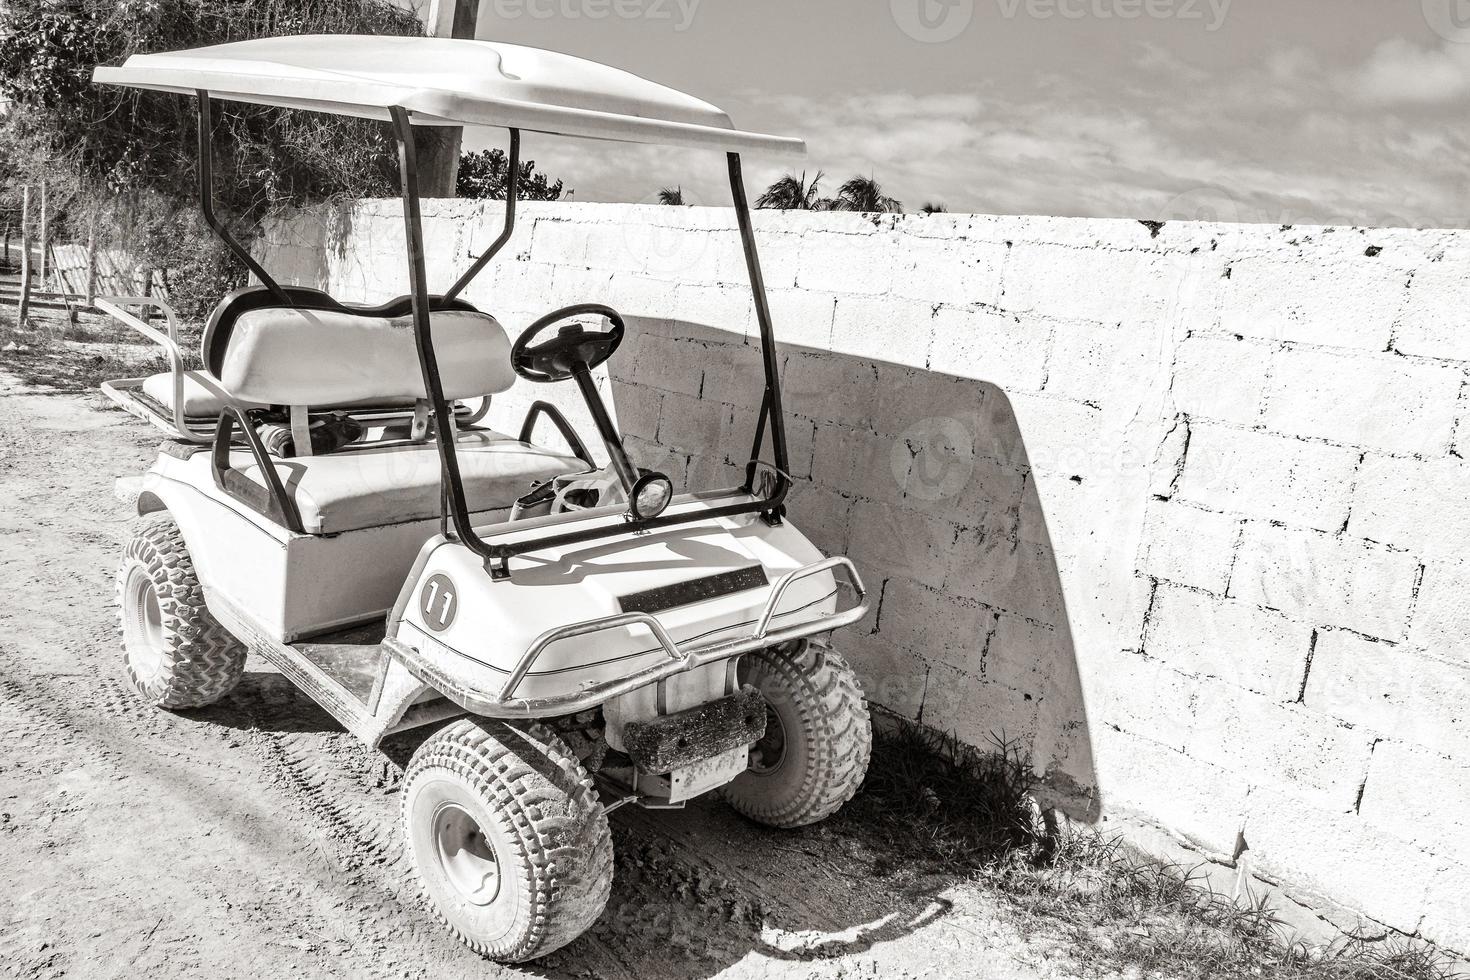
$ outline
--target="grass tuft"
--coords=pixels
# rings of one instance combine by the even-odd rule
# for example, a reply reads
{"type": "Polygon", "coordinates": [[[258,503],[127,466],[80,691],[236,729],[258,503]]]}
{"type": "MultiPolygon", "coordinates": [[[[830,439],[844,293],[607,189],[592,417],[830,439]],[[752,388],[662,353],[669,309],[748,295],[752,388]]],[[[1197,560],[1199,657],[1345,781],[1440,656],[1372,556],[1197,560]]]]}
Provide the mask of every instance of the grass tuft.
{"type": "Polygon", "coordinates": [[[998,739],[993,752],[982,751],[948,735],[908,723],[899,723],[898,728],[877,735],[865,787],[841,812],[838,819],[861,825],[865,836],[875,836],[886,843],[888,861],[920,861],[928,870],[952,873],[972,873],[993,862],[1034,847],[1039,839],[1030,795],[1034,781],[1017,745],[998,739]]]}
{"type": "Polygon", "coordinates": [[[150,374],[168,369],[167,361],[159,349],[122,326],[91,315],[74,324],[59,316],[33,316],[27,326],[18,325],[13,310],[0,311],[0,367],[20,377],[25,383],[67,392],[93,391],[102,381],[150,374]]]}
{"type": "Polygon", "coordinates": [[[859,832],[883,855],[873,873],[892,874],[899,868],[972,877],[1006,897],[1027,929],[1061,938],[1084,972],[1220,980],[1269,977],[1284,980],[1468,980],[1452,958],[1430,945],[1405,937],[1349,936],[1323,947],[1295,937],[1265,896],[1231,896],[1213,888],[1201,865],[1193,868],[1146,855],[1118,839],[1089,830],[1055,832],[1042,817],[1030,794],[1035,787],[1032,766],[1017,743],[997,736],[989,752],[901,720],[876,736],[873,761],[864,788],[836,819],[836,828],[859,832]]]}

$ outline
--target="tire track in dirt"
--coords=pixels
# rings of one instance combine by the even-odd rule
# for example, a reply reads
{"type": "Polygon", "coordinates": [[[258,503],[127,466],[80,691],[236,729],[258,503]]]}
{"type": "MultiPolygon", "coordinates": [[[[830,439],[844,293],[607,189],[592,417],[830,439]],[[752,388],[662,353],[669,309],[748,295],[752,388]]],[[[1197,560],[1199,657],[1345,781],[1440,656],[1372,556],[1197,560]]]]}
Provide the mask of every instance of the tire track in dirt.
{"type": "MultiPolygon", "coordinates": [[[[218,742],[203,728],[183,733],[166,726],[151,737],[138,732],[131,713],[96,713],[69,703],[62,686],[31,678],[21,679],[11,675],[0,677],[0,701],[4,706],[0,737],[5,757],[20,762],[4,776],[19,774],[53,782],[80,775],[89,780],[127,781],[133,798],[120,803],[148,822],[125,828],[118,838],[141,837],[146,846],[137,858],[159,860],[167,855],[186,869],[212,864],[208,858],[167,846],[151,852],[145,842],[157,839],[158,822],[183,824],[200,837],[229,835],[231,848],[253,867],[262,896],[291,895],[296,882],[275,873],[271,844],[281,842],[279,811],[258,795],[246,800],[230,799],[225,807],[219,804],[223,781],[200,773],[193,763],[202,742],[218,742]]],[[[265,901],[240,903],[214,884],[210,875],[170,874],[170,905],[223,904],[234,909],[233,927],[254,926],[269,934],[274,924],[265,901]]],[[[50,805],[44,789],[26,804],[35,823],[56,826],[56,817],[75,811],[50,805]]],[[[308,902],[292,910],[300,928],[315,933],[329,926],[331,917],[308,902]]],[[[83,852],[75,863],[86,870],[96,856],[86,841],[76,840],[83,852]]],[[[43,839],[41,850],[55,850],[57,843],[43,839]]]]}
{"type": "MultiPolygon", "coordinates": [[[[281,926],[287,927],[286,948],[321,955],[321,966],[342,966],[341,955],[353,961],[353,975],[411,976],[433,964],[448,975],[503,975],[449,938],[416,901],[409,869],[385,832],[375,840],[361,832],[392,820],[387,813],[375,813],[348,769],[339,768],[341,752],[308,744],[308,739],[346,739],[351,736],[236,732],[187,723],[181,716],[153,713],[165,723],[144,734],[133,710],[80,713],[58,684],[0,675],[0,752],[4,758],[30,760],[17,768],[30,779],[50,779],[80,770],[120,772],[127,781],[148,783],[148,797],[175,817],[183,810],[209,836],[227,838],[226,847],[242,852],[254,869],[255,895],[249,901],[210,885],[209,875],[174,883],[169,903],[189,905],[192,897],[228,905],[235,912],[230,935],[247,925],[281,943],[281,926]],[[264,756],[265,766],[236,765],[242,775],[254,775],[266,793],[253,792],[245,802],[228,793],[230,784],[200,778],[193,764],[202,749],[221,749],[246,758],[264,756]],[[291,907],[284,921],[279,914],[283,902],[291,907]]],[[[25,961],[0,949],[0,963],[25,961]]]]}
{"type": "MultiPolygon", "coordinates": [[[[270,770],[277,773],[306,811],[331,835],[346,870],[356,874],[412,919],[408,929],[411,944],[450,945],[456,956],[474,967],[472,974],[493,973],[498,968],[471,955],[449,937],[440,923],[423,907],[416,875],[402,841],[398,796],[405,762],[428,732],[409,733],[389,741],[386,752],[371,752],[342,731],[312,704],[296,714],[318,714],[326,731],[260,735],[254,747],[270,770]]],[[[537,964],[539,970],[553,976],[579,976],[590,970],[598,977],[633,976],[607,944],[590,935],[537,964]],[[564,974],[558,967],[563,963],[572,969],[564,974]]],[[[403,921],[389,922],[380,939],[402,938],[403,921]]]]}
{"type": "MultiPolygon", "coordinates": [[[[9,817],[17,839],[40,833],[38,851],[74,870],[85,889],[98,856],[68,817],[87,812],[88,791],[125,765],[129,782],[147,785],[146,799],[166,804],[166,820],[198,825],[203,821],[193,800],[208,799],[212,788],[200,782],[187,764],[178,763],[179,753],[133,735],[130,739],[112,717],[96,713],[81,714],[68,704],[62,686],[9,675],[0,678],[0,702],[3,706],[0,742],[5,758],[12,761],[0,778],[8,805],[19,804],[9,817]],[[8,792],[17,776],[32,784],[32,793],[27,796],[8,792]],[[84,787],[83,795],[75,802],[67,784],[84,787]],[[125,744],[129,751],[112,746],[125,744]]],[[[171,901],[184,905],[207,904],[219,897],[211,893],[207,878],[188,875],[171,879],[171,901]]],[[[38,931],[44,938],[34,952],[54,948],[54,914],[66,911],[63,907],[19,930],[16,935],[33,939],[38,931]]],[[[26,962],[25,950],[15,949],[1,961],[26,962]]],[[[160,861],[171,848],[166,847],[139,856],[160,861]]],[[[43,974],[47,964],[63,967],[50,956],[33,965],[43,974]]],[[[9,882],[23,899],[28,881],[9,882]]],[[[173,852],[171,856],[188,864],[188,857],[173,852]]]]}

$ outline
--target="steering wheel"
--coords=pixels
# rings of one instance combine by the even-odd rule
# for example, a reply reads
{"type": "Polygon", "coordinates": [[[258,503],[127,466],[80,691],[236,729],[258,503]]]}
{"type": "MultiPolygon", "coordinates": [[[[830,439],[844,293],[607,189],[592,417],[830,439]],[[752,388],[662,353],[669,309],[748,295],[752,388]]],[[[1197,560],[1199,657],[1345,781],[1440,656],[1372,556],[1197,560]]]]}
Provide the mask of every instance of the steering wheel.
{"type": "Polygon", "coordinates": [[[519,376],[535,383],[551,383],[572,379],[579,370],[590,370],[602,364],[616,352],[625,335],[625,324],[621,315],[611,308],[600,304],[580,304],[555,311],[539,319],[519,335],[511,350],[512,367],[519,376]],[[591,331],[579,324],[570,324],[562,327],[554,337],[534,346],[531,342],[549,326],[561,320],[593,313],[607,318],[612,325],[611,331],[591,331]]]}

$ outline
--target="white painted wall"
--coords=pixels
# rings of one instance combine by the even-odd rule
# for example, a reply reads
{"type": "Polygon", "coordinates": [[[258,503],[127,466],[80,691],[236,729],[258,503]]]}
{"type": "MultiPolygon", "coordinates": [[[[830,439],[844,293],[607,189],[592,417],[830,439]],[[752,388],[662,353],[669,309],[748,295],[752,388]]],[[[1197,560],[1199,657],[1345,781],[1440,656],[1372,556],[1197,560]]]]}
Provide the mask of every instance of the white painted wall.
{"type": "MultiPolygon", "coordinates": [[[[1470,499],[1470,397],[1470,235],[1460,232],[1167,224],[1156,237],[1138,222],[953,215],[895,217],[761,212],[756,217],[784,361],[797,523],[825,549],[850,553],[880,596],[874,616],[843,638],[875,702],[984,746],[996,733],[1025,741],[1054,798],[1072,813],[1158,844],[1167,834],[1250,882],[1268,881],[1340,923],[1361,918],[1470,952],[1470,499]]],[[[468,295],[515,331],[558,305],[599,300],[636,319],[636,336],[613,363],[613,398],[640,461],[702,486],[730,485],[747,449],[760,388],[753,316],[732,211],[604,205],[527,205],[506,256],[468,295]]],[[[365,202],[346,211],[300,215],[272,226],[264,249],[269,267],[347,299],[382,299],[405,292],[401,213],[396,202],[365,202]]],[[[440,202],[427,207],[431,288],[444,288],[499,231],[500,204],[440,202]]],[[[494,420],[514,431],[528,401],[550,392],[525,386],[498,402],[494,420]]]]}

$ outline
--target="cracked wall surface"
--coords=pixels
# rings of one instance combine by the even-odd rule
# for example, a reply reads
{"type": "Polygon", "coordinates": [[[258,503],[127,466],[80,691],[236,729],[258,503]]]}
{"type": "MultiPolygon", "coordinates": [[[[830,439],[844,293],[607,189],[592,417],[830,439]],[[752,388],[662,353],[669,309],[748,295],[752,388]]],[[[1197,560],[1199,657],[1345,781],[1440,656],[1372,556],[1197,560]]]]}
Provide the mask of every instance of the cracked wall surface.
{"type": "MultiPolygon", "coordinates": [[[[875,702],[983,746],[1000,736],[1026,745],[1055,802],[1076,817],[1184,844],[1247,886],[1267,882],[1340,924],[1373,923],[1470,952],[1470,479],[1470,236],[1463,232],[1275,227],[953,215],[893,216],[757,212],[761,254],[782,351],[796,523],[827,551],[851,554],[870,583],[875,612],[841,638],[875,702]]],[[[640,463],[705,489],[737,483],[761,396],[756,324],[732,212],[723,209],[527,204],[505,255],[467,295],[515,332],[554,307],[604,301],[629,315],[634,330],[602,382],[640,463]]],[[[300,214],[271,225],[262,248],[269,268],[347,299],[381,300],[405,292],[401,213],[396,202],[364,202],[340,211],[300,214]]],[[[425,206],[431,288],[444,288],[499,231],[499,203],[430,202],[425,206]]],[[[523,385],[497,400],[491,421],[514,432],[531,400],[550,396],[590,433],[573,391],[523,385]]]]}

